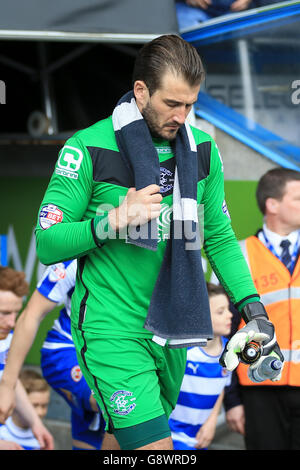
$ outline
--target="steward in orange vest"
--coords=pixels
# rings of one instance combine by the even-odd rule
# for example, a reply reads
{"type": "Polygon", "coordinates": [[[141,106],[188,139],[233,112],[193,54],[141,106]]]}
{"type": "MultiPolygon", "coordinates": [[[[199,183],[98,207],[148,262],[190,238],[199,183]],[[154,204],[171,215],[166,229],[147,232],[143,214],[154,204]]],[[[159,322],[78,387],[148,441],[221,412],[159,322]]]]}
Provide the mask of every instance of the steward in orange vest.
{"type": "MultiPolygon", "coordinates": [[[[247,374],[247,366],[239,364],[231,385],[225,390],[224,405],[229,428],[244,434],[246,450],[300,450],[300,387],[300,259],[297,260],[300,244],[300,172],[280,167],[271,169],[262,176],[257,184],[256,197],[258,206],[264,217],[263,229],[240,243],[262,303],[266,309],[269,319],[274,325],[278,344],[285,361],[279,380],[266,380],[259,383],[250,381],[247,374]]],[[[240,317],[234,316],[241,327],[240,317]]],[[[258,373],[260,364],[257,365],[257,376],[264,377],[258,373]]],[[[236,323],[232,333],[238,328],[236,323]]]]}
{"type": "MultiPolygon", "coordinates": [[[[252,382],[248,377],[247,372],[248,367],[241,363],[237,369],[240,384],[253,386],[268,385],[276,386],[281,385],[300,386],[300,260],[298,259],[294,269],[292,275],[283,263],[259,240],[257,236],[252,236],[241,242],[241,247],[249,266],[255,285],[268,314],[270,321],[274,324],[277,340],[285,360],[281,380],[275,382],[268,380],[263,382],[257,383],[252,382]]],[[[245,325],[242,319],[239,328],[245,325]]]]}

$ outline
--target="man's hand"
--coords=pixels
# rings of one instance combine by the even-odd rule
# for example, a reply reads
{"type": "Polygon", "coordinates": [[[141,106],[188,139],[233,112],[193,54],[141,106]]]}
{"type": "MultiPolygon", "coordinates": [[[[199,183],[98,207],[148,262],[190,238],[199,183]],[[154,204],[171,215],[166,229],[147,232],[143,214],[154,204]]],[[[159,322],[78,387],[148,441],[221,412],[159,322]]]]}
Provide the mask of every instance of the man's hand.
{"type": "Polygon", "coordinates": [[[211,6],[211,0],[186,0],[186,4],[191,5],[189,6],[197,7],[201,8],[205,10],[207,9],[210,4],[211,6]]]}
{"type": "Polygon", "coordinates": [[[0,439],[0,450],[23,450],[25,449],[18,444],[14,442],[8,441],[7,441],[0,439]]]}
{"type": "Polygon", "coordinates": [[[257,325],[256,320],[249,322],[246,326],[241,329],[236,333],[233,336],[227,344],[221,356],[220,361],[221,365],[228,370],[232,371],[238,366],[239,362],[239,353],[244,349],[245,345],[251,341],[254,341],[261,344],[264,340],[267,341],[270,339],[269,335],[260,331],[259,330],[257,325]]]}
{"type": "Polygon", "coordinates": [[[14,388],[11,387],[7,385],[2,381],[0,383],[0,423],[4,424],[6,420],[12,413],[15,406],[15,393],[14,388]]]}
{"type": "MultiPolygon", "coordinates": [[[[0,423],[4,424],[8,416],[10,416],[15,407],[15,393],[14,389],[8,386],[4,383],[0,381],[0,423]]],[[[33,433],[39,442],[42,450],[54,450],[54,443],[53,438],[49,431],[46,428],[38,416],[37,415],[31,427],[33,433]]],[[[16,448],[7,447],[8,450],[22,450],[24,449],[16,444],[16,448]]],[[[0,443],[7,441],[0,441],[0,443]]]]}
{"type": "Polygon", "coordinates": [[[120,206],[110,211],[108,217],[110,225],[114,231],[118,231],[130,225],[137,226],[144,224],[155,218],[159,217],[161,208],[162,195],[159,193],[160,189],[158,185],[152,184],[138,191],[134,188],[130,188],[124,200],[120,206]]]}
{"type": "MultiPolygon", "coordinates": [[[[284,359],[276,339],[275,330],[273,324],[269,321],[266,310],[261,302],[255,302],[246,305],[242,311],[242,316],[246,323],[246,325],[235,333],[226,346],[220,358],[220,364],[229,370],[234,370],[239,363],[239,354],[250,341],[254,341],[260,343],[262,347],[262,356],[263,358],[271,354],[284,363],[284,359]]],[[[251,369],[256,368],[262,359],[260,358],[251,365],[251,369]]],[[[273,380],[279,380],[280,375],[273,380]]]]}
{"type": "Polygon", "coordinates": [[[248,9],[249,6],[251,2],[251,0],[237,0],[233,2],[230,7],[230,10],[234,12],[242,11],[248,9]]]}
{"type": "Polygon", "coordinates": [[[203,424],[197,434],[196,437],[197,444],[195,444],[195,448],[199,449],[208,447],[212,441],[215,435],[216,425],[216,420],[209,417],[203,424]]]}
{"type": "Polygon", "coordinates": [[[53,438],[49,431],[46,429],[29,399],[26,391],[20,380],[18,378],[16,385],[16,406],[15,411],[19,414],[23,421],[27,426],[31,428],[33,433],[39,442],[42,449],[47,450],[53,450],[54,446],[53,438]]]}
{"type": "Polygon", "coordinates": [[[261,382],[269,379],[274,382],[281,379],[284,363],[284,358],[282,354],[278,344],[276,343],[274,347],[273,346],[270,353],[270,348],[263,347],[263,353],[261,357],[249,367],[248,372],[248,377],[254,382],[261,382]],[[274,362],[277,363],[277,368],[273,368],[269,365],[274,362]],[[267,358],[271,358],[266,361],[264,360],[267,358]],[[277,374],[274,377],[273,374],[277,374]]]}
{"type": "Polygon", "coordinates": [[[34,422],[31,427],[33,433],[38,441],[40,445],[42,450],[54,450],[54,441],[52,436],[50,433],[43,424],[41,420],[39,418],[34,421],[34,422]]]}
{"type": "Polygon", "coordinates": [[[232,431],[237,432],[243,435],[245,435],[245,419],[244,406],[242,405],[237,405],[230,409],[226,412],[226,419],[228,426],[232,431]]]}

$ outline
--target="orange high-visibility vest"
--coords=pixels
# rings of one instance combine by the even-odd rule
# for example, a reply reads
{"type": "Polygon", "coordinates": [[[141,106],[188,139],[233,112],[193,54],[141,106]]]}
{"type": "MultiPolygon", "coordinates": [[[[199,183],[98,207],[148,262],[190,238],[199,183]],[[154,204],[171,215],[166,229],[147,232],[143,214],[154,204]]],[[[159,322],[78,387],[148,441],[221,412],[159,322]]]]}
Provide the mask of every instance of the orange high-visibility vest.
{"type": "MultiPolygon", "coordinates": [[[[270,321],[274,324],[277,341],[284,356],[285,361],[281,380],[276,382],[268,380],[257,384],[253,382],[248,378],[247,373],[248,366],[240,364],[237,369],[239,380],[242,385],[269,385],[276,386],[281,385],[300,386],[300,257],[299,257],[292,275],[281,261],[266,248],[262,242],[254,235],[241,242],[241,246],[248,263],[255,285],[268,314],[270,321]]],[[[245,326],[243,320],[239,327],[245,326]]]]}

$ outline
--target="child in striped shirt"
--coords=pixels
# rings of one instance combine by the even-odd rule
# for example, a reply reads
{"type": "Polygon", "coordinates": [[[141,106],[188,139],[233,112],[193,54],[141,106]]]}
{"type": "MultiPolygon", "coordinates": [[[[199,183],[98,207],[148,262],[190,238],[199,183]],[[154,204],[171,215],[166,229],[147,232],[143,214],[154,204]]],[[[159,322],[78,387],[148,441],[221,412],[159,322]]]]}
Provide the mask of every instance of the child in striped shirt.
{"type": "MultiPolygon", "coordinates": [[[[50,398],[50,387],[44,378],[37,372],[31,369],[23,369],[21,372],[19,377],[28,395],[29,400],[40,418],[42,419],[46,416],[50,398]]],[[[0,427],[0,439],[1,439],[18,443],[24,450],[40,450],[40,445],[39,443],[33,434],[32,430],[24,422],[21,416],[15,411],[6,421],[4,425],[0,427]]]]}
{"type": "Polygon", "coordinates": [[[231,373],[222,367],[218,362],[227,340],[223,337],[229,335],[231,327],[232,314],[229,309],[229,302],[226,294],[221,285],[207,284],[214,337],[205,347],[190,347],[187,351],[187,357],[186,368],[177,404],[170,417],[169,423],[172,433],[173,444],[175,450],[197,450],[206,448],[214,438],[218,414],[221,408],[224,394],[224,387],[230,384],[231,373]]]}

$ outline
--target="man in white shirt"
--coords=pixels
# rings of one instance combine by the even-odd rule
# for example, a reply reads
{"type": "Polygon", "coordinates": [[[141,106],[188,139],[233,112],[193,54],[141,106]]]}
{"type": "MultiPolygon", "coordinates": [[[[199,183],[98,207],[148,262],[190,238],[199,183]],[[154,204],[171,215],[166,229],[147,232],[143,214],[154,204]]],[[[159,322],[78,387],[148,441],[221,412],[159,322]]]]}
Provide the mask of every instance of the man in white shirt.
{"type": "Polygon", "coordinates": [[[238,381],[240,386],[241,398],[240,403],[233,388],[226,393],[225,404],[228,423],[232,430],[240,432],[245,435],[246,449],[251,450],[300,450],[300,444],[300,291],[300,263],[299,254],[300,232],[300,173],[289,169],[277,168],[267,172],[259,181],[256,194],[258,205],[264,216],[263,228],[254,236],[249,237],[240,243],[260,297],[266,308],[270,320],[274,324],[278,343],[284,356],[285,363],[280,380],[275,382],[268,380],[259,384],[252,383],[247,376],[244,365],[240,365],[237,370],[238,381]]]}

